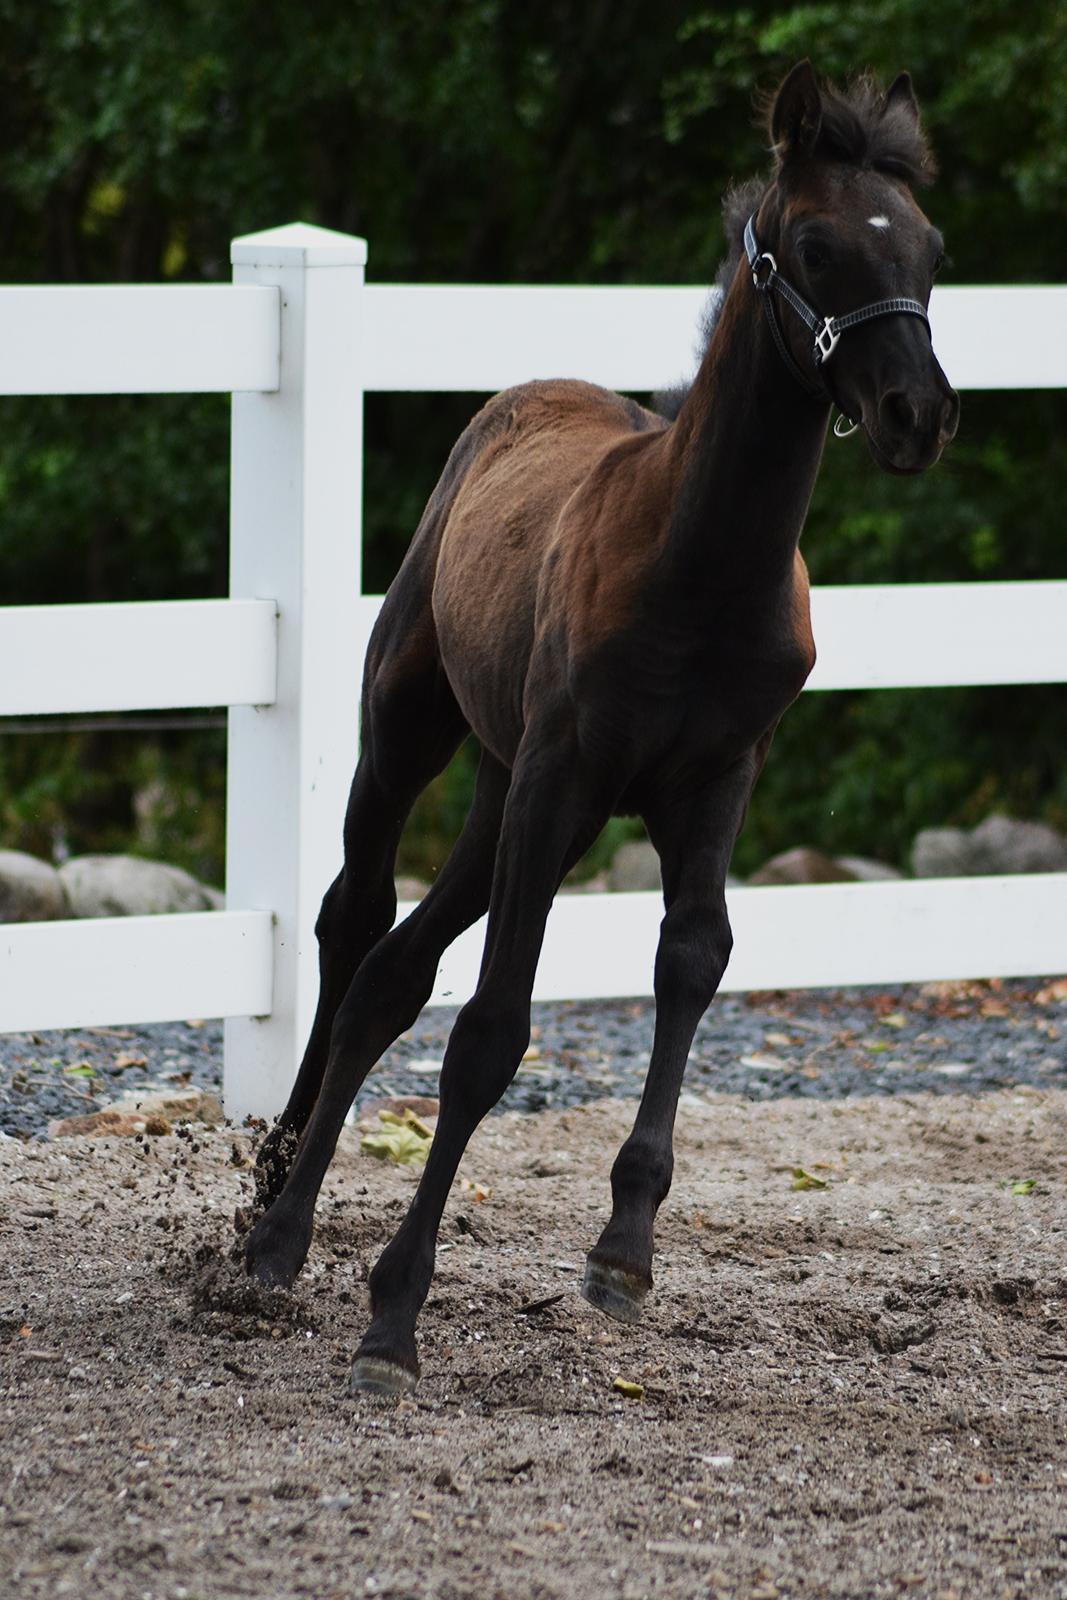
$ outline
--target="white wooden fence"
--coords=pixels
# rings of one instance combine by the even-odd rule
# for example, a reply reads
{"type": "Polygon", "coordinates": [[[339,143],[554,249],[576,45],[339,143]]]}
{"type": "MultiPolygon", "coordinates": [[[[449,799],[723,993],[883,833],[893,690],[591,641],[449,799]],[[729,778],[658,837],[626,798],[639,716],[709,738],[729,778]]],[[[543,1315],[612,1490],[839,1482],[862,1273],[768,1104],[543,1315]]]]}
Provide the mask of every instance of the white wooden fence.
{"type": "MultiPolygon", "coordinates": [[[[652,390],[687,369],[704,289],[364,286],[365,242],[300,224],[235,240],[233,286],[0,288],[0,393],[233,392],[230,600],[0,609],[0,715],[229,705],[227,910],[204,914],[0,926],[0,1030],[226,1016],[226,1101],[231,1116],[274,1113],[284,1101],[314,1009],[317,961],[312,928],[321,894],[338,867],[341,818],[356,749],[357,690],[366,638],[380,600],[361,591],[362,393],[367,390],[494,390],[535,376],[572,375],[631,391],[652,390]]],[[[1067,971],[1067,874],[1044,876],[736,890],[729,899],[737,943],[726,986],[737,989],[1067,971]]],[[[813,596],[819,662],[810,689],[1067,681],[1067,581],[820,589],[813,596]]],[[[938,289],[931,313],[939,356],[958,388],[1067,387],[1067,287],[938,289]]],[[[553,911],[535,992],[539,999],[649,994],[660,904],[655,894],[561,897],[553,911]]],[[[446,954],[434,1000],[457,1002],[472,990],[482,930],[477,927],[446,954]]]]}

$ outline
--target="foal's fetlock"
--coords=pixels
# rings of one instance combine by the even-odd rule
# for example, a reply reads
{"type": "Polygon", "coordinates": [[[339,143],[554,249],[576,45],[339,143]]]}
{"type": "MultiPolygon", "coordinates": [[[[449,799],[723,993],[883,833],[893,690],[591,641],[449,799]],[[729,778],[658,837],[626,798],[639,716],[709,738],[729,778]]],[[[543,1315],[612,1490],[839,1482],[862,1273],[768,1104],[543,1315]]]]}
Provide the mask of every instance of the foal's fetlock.
{"type": "Polygon", "coordinates": [[[274,1207],[256,1223],[249,1235],[244,1254],[246,1272],[266,1287],[287,1289],[293,1284],[305,1261],[310,1245],[312,1227],[310,1219],[305,1223],[301,1218],[277,1214],[278,1208],[274,1207]]]}

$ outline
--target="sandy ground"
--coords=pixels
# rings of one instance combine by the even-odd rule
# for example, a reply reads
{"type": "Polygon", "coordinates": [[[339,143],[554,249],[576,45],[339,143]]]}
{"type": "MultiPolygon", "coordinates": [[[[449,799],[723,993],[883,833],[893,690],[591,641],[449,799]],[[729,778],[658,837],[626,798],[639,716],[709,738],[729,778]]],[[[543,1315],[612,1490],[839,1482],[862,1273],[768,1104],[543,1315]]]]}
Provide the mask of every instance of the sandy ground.
{"type": "Polygon", "coordinates": [[[1067,1597],[1067,1093],[1031,1087],[984,1094],[751,1104],[732,1096],[687,1096],[680,1112],[676,1185],[661,1217],[656,1287],[638,1330],[608,1323],[577,1296],[580,1265],[606,1214],[607,1172],[633,1107],[621,1102],[488,1120],[472,1146],[445,1222],[437,1278],[421,1323],[423,1379],[413,1399],[396,1404],[346,1395],[348,1364],[365,1317],[365,1272],[406,1206],[415,1177],[365,1156],[347,1132],[320,1202],[317,1239],[296,1294],[262,1302],[227,1288],[232,1215],[248,1190],[246,1135],[194,1129],[159,1138],[0,1144],[0,1380],[0,1592],[7,1597],[439,1597],[443,1600],[682,1597],[1067,1597]],[[828,1182],[825,1189],[793,1191],[794,1166],[828,1182]],[[643,1400],[613,1390],[616,1376],[644,1385],[643,1400]]]}

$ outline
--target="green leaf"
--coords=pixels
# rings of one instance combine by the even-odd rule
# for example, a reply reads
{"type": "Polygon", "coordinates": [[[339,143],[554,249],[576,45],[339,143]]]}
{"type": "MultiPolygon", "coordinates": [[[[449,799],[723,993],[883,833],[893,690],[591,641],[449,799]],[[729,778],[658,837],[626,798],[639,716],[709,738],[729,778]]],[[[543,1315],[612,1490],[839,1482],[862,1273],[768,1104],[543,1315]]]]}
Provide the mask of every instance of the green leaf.
{"type": "Polygon", "coordinates": [[[794,1191],[803,1190],[826,1190],[829,1186],[828,1180],[813,1174],[803,1167],[798,1166],[793,1168],[793,1179],[791,1187],[794,1191]]]}

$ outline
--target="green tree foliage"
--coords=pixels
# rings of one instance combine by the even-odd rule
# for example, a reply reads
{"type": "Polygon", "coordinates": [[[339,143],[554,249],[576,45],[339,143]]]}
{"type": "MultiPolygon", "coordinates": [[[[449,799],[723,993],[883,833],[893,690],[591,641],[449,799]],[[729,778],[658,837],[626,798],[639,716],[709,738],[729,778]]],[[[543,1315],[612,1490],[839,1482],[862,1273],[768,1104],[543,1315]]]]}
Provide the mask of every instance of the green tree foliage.
{"type": "MultiPolygon", "coordinates": [[[[946,281],[1059,281],[1067,255],[1067,20],[1055,1],[948,0],[933,13],[917,0],[713,7],[674,0],[655,8],[625,0],[519,6],[499,0],[343,0],[301,8],[251,0],[0,0],[0,237],[8,281],[225,280],[230,236],[297,217],[368,236],[371,275],[384,280],[658,282],[709,281],[722,249],[719,195],[764,160],[752,100],[805,53],[828,75],[912,70],[943,172],[927,203],[950,243],[946,281]]],[[[226,586],[227,405],[213,397],[12,400],[0,402],[0,583],[5,603],[219,594],[226,586]]],[[[784,722],[740,847],[739,865],[798,840],[901,857],[919,825],[977,817],[994,804],[1067,822],[1062,696],[1048,689],[806,696],[784,722]]],[[[816,582],[1059,577],[1065,480],[1061,395],[966,395],[960,439],[941,468],[913,483],[882,477],[854,442],[831,442],[804,544],[816,582]]],[[[34,843],[63,824],[75,849],[121,834],[141,792],[172,776],[185,797],[218,759],[209,734],[134,741],[133,734],[83,749],[7,736],[0,751],[0,809],[6,844],[34,843]],[[83,781],[90,757],[108,767],[107,783],[83,781]]],[[[388,583],[450,445],[481,396],[378,396],[367,404],[367,571],[373,584],[388,583]]],[[[470,765],[461,761],[423,805],[408,864],[430,870],[466,801],[470,765]]],[[[186,803],[171,806],[172,832],[149,831],[150,846],[219,870],[220,827],[190,818],[186,803]]]]}

